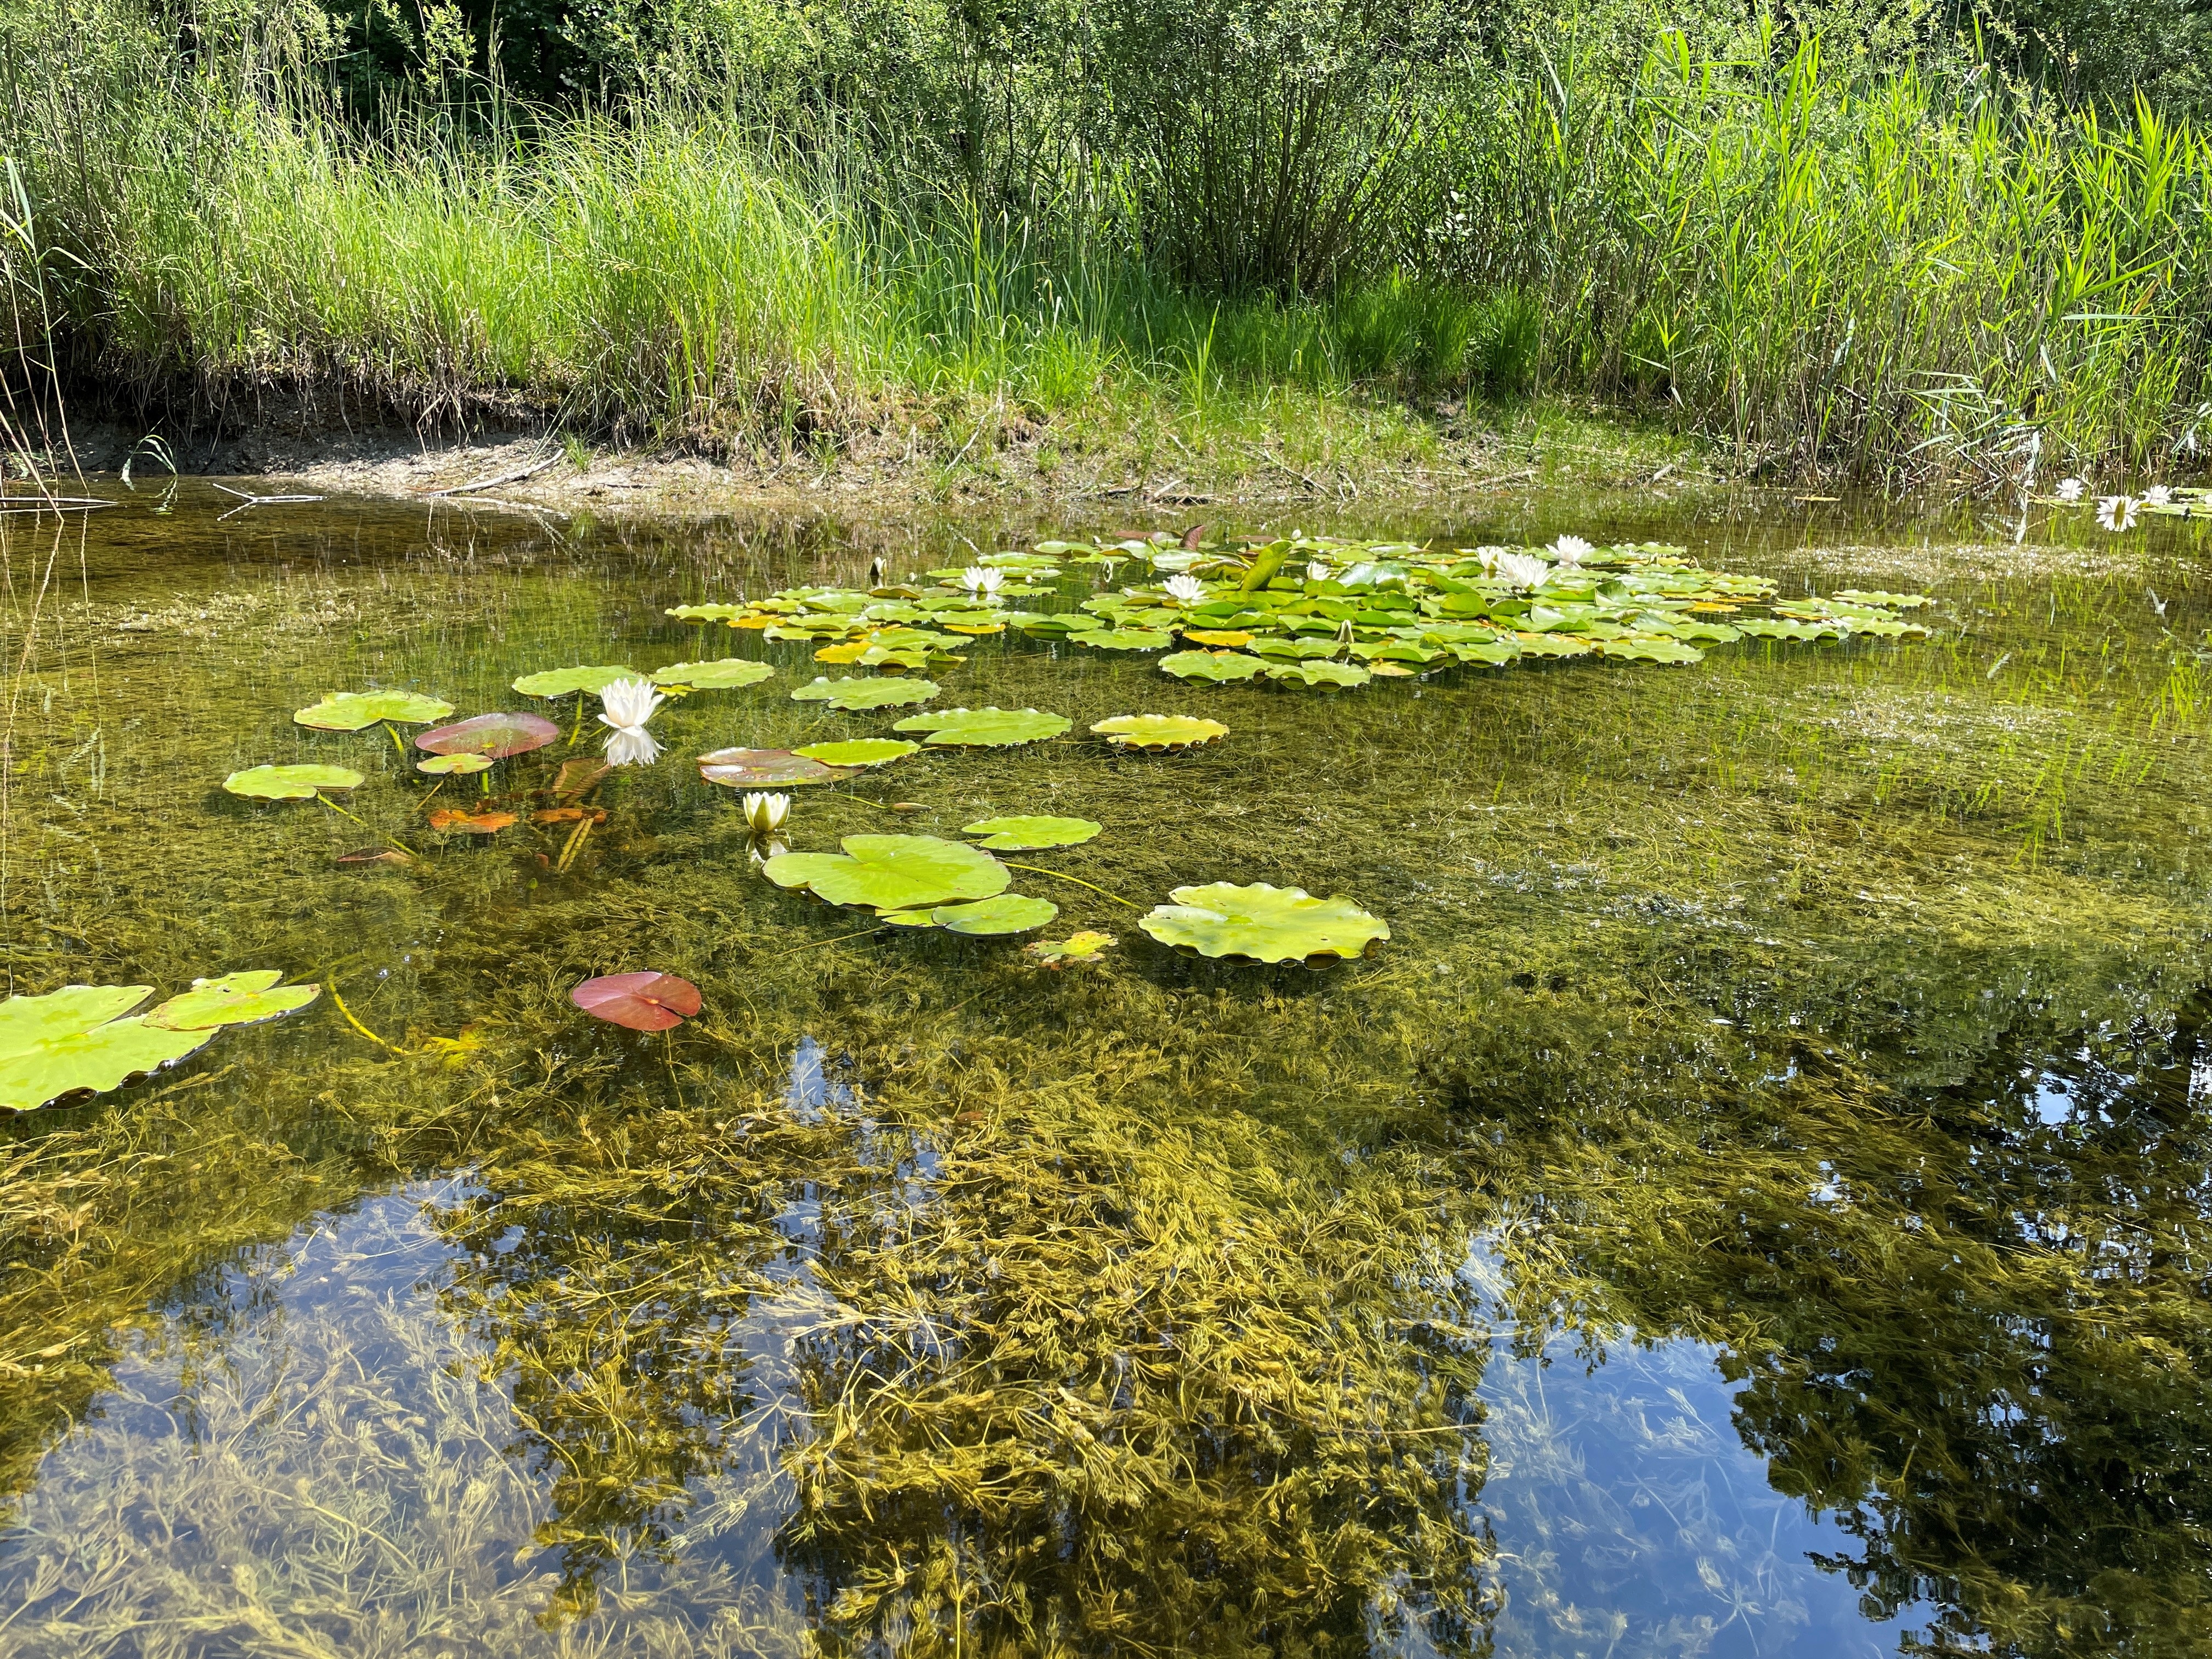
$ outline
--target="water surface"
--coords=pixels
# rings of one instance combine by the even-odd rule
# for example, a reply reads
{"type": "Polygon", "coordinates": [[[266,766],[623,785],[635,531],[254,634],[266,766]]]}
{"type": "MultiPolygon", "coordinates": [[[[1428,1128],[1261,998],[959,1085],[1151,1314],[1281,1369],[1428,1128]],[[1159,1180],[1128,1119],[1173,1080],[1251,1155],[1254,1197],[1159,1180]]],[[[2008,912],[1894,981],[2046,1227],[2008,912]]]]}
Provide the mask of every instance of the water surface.
{"type": "Polygon", "coordinates": [[[1347,695],[1181,684],[1139,658],[983,640],[939,701],[1064,713],[1070,737],[1024,750],[930,757],[797,802],[793,846],[1027,810],[1098,818],[1097,841],[1030,860],[1147,905],[1183,883],[1264,880],[1352,896],[1390,921],[1388,947],[1327,973],[1206,964],[1153,946],[1113,897],[1040,876],[1061,918],[1120,938],[1102,971],[1048,975],[1009,943],[877,930],[762,879],[729,795],[697,780],[691,754],[889,730],[787,698],[809,650],[673,623],[668,605],[939,564],[1097,523],[723,521],[667,529],[350,501],[233,515],[187,491],[167,515],[126,505],[63,532],[7,524],[4,933],[12,989],[144,982],[265,965],[335,984],[374,1042],[325,1002],[107,1097],[18,1121],[0,1145],[0,1651],[38,1655],[1045,1653],[1692,1655],[2182,1652],[2206,1639],[2205,882],[2202,551],[2185,525],[2101,540],[2080,520],[1758,498],[1518,501],[1469,522],[1377,513],[1331,529],[1474,542],[1661,538],[1792,591],[1916,587],[1939,596],[1928,641],[1722,647],[1686,669],[1583,661],[1381,683],[1347,695]],[[684,701],[655,722],[671,757],[609,785],[610,818],[563,875],[552,830],[443,843],[422,826],[423,780],[381,735],[305,732],[289,716],[329,690],[405,685],[475,710],[518,706],[513,677],[575,662],[661,663],[736,653],[774,660],[778,680],[684,701]],[[668,1040],[591,1024],[564,997],[580,977],[649,966],[696,980],[707,1012],[668,1040]],[[232,769],[312,757],[370,774],[343,817],[222,794],[232,769]],[[1182,757],[1115,757],[1081,733],[1128,712],[1212,714],[1231,737],[1182,757]],[[418,867],[337,863],[382,832],[427,850],[418,867]]]}

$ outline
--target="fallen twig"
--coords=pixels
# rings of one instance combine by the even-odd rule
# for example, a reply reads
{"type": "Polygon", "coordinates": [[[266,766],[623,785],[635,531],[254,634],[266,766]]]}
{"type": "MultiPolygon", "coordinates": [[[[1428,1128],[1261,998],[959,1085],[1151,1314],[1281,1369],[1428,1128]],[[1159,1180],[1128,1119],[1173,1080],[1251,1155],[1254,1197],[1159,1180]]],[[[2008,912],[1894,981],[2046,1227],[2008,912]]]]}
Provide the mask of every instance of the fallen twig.
{"type": "Polygon", "coordinates": [[[428,497],[454,496],[520,481],[534,476],[556,464],[562,457],[557,454],[550,454],[521,468],[487,478],[459,485],[416,492],[419,495],[428,497]]]}

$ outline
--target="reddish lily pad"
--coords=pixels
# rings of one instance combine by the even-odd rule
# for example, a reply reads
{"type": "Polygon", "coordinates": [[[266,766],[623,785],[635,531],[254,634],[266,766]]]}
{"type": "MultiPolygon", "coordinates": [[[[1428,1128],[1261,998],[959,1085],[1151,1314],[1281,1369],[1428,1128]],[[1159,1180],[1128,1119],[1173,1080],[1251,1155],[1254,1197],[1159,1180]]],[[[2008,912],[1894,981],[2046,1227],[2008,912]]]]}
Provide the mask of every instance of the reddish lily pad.
{"type": "Polygon", "coordinates": [[[441,832],[455,832],[482,835],[493,834],[514,824],[517,820],[515,813],[496,811],[473,813],[463,809],[451,808],[434,811],[428,819],[431,828],[441,832]]]}
{"type": "Polygon", "coordinates": [[[700,774],[705,781],[736,788],[786,787],[840,781],[855,775],[860,769],[832,766],[787,750],[729,748],[699,757],[700,774]]]}
{"type": "Polygon", "coordinates": [[[415,738],[415,746],[436,755],[471,755],[495,761],[544,747],[558,739],[559,727],[552,721],[537,714],[499,712],[483,714],[422,732],[415,738]]]}
{"type": "Polygon", "coordinates": [[[650,970],[598,977],[579,983],[569,994],[575,1006],[598,1018],[637,1031],[670,1030],[700,1012],[702,1000],[696,985],[679,977],[650,970]]]}

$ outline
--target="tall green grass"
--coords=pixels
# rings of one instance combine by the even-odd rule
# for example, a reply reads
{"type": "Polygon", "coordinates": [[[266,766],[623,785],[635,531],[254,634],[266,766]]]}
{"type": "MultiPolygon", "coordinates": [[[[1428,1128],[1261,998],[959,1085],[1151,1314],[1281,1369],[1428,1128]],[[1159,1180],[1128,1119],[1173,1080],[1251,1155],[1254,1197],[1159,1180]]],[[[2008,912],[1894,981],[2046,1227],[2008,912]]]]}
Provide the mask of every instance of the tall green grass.
{"type": "MultiPolygon", "coordinates": [[[[1631,406],[1789,470],[1895,480],[1940,471],[2014,481],[2063,470],[2157,467],[2197,443],[2212,327],[2212,143],[2140,104],[2125,116],[2054,108],[1966,70],[1830,72],[1814,41],[1776,69],[1698,63],[1673,39],[1629,87],[1474,69],[1424,131],[1435,222],[1340,264],[1313,290],[1200,293],[1168,279],[1144,252],[1161,237],[1105,156],[1017,215],[842,128],[795,136],[692,106],[468,122],[421,113],[366,131],[305,97],[271,94],[276,71],[230,79],[135,64],[106,96],[43,94],[52,65],[16,42],[5,144],[25,167],[46,254],[40,278],[76,375],[140,397],[271,380],[339,389],[416,411],[503,404],[629,436],[835,434],[909,416],[948,396],[1052,416],[1140,398],[1170,409],[1197,441],[1222,403],[1287,420],[1273,395],[1575,396],[1631,406]]],[[[19,290],[27,242],[6,250],[19,290]]]]}

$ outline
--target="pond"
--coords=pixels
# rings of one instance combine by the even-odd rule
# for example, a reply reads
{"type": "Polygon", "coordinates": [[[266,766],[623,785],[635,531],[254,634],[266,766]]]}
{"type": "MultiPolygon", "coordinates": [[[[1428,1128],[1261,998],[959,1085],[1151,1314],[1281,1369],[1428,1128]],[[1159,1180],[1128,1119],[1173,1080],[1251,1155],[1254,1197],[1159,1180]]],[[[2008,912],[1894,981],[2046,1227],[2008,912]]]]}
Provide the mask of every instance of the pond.
{"type": "MultiPolygon", "coordinates": [[[[2212,1627],[2208,1309],[2206,599],[2200,521],[2107,536],[2086,514],[1716,496],[1528,496],[1453,520],[1353,508],[1297,527],[1438,548],[1662,543],[1792,595],[1928,593],[1903,636],[1712,642],[1699,660],[1423,665],[1347,689],[1176,679],[1153,653],[986,633],[932,660],[940,707],[1055,712],[1069,729],[1018,747],[934,747],[791,793],[789,851],[1037,814],[1103,825],[1080,843],[1000,854],[1056,917],[1020,936],[890,925],[770,877],[737,792],[702,780],[697,755],[888,736],[909,709],[793,701],[824,646],[666,613],[813,585],[896,584],[995,553],[1188,520],[788,517],[667,526],[359,500],[249,509],[188,484],[163,514],[132,500],[70,524],[2,519],[8,695],[0,903],[14,993],[275,969],[325,994],[113,1091],[10,1119],[0,1159],[0,1651],[11,1655],[1696,1655],[2176,1652],[2212,1627]],[[1138,924],[1181,886],[1262,883],[1350,899],[1389,933],[1347,961],[1267,964],[1173,951],[1138,924]],[[519,793],[605,737],[572,699],[519,696],[516,678],[580,664],[656,668],[738,655],[775,675],[670,701],[647,728],[666,753],[568,797],[519,793]],[[555,741],[483,775],[426,776],[387,728],[311,730],[293,711],[372,687],[555,720],[555,741]],[[629,1031],[571,1002],[581,980],[653,969],[696,984],[701,1011],[669,1030],[629,1031]],[[359,770],[339,811],[225,793],[226,776],[268,763],[359,770]],[[1217,719],[1226,736],[1176,753],[1110,748],[1090,726],[1134,713],[1217,719]],[[1026,948],[1086,929],[1114,937],[1095,963],[1049,966],[1026,948]],[[507,800],[516,820],[491,834],[431,813],[507,800]]],[[[1066,562],[1033,610],[1130,586],[1130,569],[1066,562]]]]}

